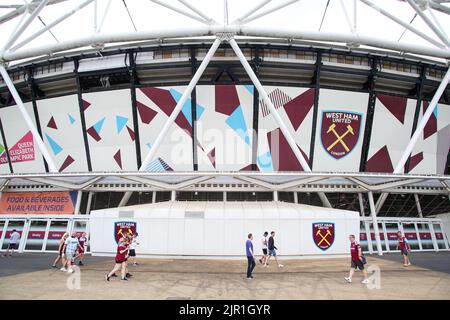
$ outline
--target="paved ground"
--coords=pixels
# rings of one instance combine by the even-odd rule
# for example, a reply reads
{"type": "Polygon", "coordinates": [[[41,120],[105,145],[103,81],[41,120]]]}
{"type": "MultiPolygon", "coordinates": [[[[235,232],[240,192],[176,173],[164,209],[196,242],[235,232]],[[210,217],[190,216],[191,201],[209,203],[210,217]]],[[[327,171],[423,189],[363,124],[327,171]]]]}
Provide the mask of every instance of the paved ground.
{"type": "Polygon", "coordinates": [[[347,275],[349,264],[349,258],[285,260],[285,268],[279,269],[272,263],[267,269],[257,266],[254,273],[254,279],[250,281],[245,279],[246,260],[184,260],[141,259],[141,264],[135,267],[131,266],[129,271],[135,275],[127,282],[116,279],[106,282],[103,275],[113,266],[111,258],[88,257],[79,277],[47,268],[54,259],[54,255],[38,254],[25,254],[11,258],[0,258],[0,299],[191,299],[450,299],[450,253],[415,253],[413,257],[414,266],[406,268],[402,266],[399,255],[372,256],[368,257],[368,266],[380,269],[380,282],[373,280],[369,287],[361,284],[362,274],[357,273],[352,284],[345,283],[343,277],[347,275]]]}

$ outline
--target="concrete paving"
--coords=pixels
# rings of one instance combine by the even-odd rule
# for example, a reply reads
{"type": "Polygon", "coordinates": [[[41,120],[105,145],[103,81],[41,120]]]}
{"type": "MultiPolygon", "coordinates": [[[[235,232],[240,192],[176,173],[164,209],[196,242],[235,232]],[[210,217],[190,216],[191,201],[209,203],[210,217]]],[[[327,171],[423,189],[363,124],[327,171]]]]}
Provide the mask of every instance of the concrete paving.
{"type": "Polygon", "coordinates": [[[113,266],[112,258],[96,257],[87,257],[85,266],[81,267],[80,275],[69,275],[58,270],[48,268],[54,259],[54,255],[42,254],[24,254],[9,258],[0,258],[0,299],[159,299],[163,300],[182,299],[353,299],[450,299],[450,253],[430,253],[414,253],[412,260],[415,264],[410,267],[403,267],[400,255],[368,256],[368,266],[380,271],[380,278],[373,277],[370,286],[361,284],[362,274],[357,271],[352,284],[346,283],[343,278],[347,275],[349,267],[349,258],[313,259],[294,259],[284,260],[285,267],[279,270],[273,261],[268,268],[256,267],[253,281],[245,278],[246,260],[238,260],[140,259],[140,266],[129,266],[130,271],[134,276],[127,282],[114,278],[109,282],[105,281],[104,276],[113,266]]]}

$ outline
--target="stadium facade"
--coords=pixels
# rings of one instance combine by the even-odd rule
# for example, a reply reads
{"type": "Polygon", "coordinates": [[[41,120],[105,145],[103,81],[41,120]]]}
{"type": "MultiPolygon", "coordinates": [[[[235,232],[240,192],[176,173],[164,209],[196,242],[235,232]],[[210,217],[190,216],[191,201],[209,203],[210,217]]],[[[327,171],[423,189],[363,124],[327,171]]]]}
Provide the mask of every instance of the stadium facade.
{"type": "Polygon", "coordinates": [[[104,34],[84,41],[69,41],[26,51],[4,51],[3,62],[33,58],[4,69],[0,90],[0,172],[2,199],[0,206],[0,242],[4,248],[11,229],[19,229],[23,235],[21,251],[53,251],[61,234],[67,230],[91,232],[93,252],[104,254],[113,251],[117,223],[127,222],[126,228],[140,233],[144,243],[143,253],[151,255],[239,255],[240,243],[247,233],[277,230],[286,255],[345,253],[345,236],[357,232],[365,251],[379,254],[395,250],[397,229],[404,232],[415,250],[449,250],[447,219],[438,216],[450,212],[449,194],[450,96],[448,65],[431,59],[437,57],[450,59],[450,51],[389,43],[362,37],[328,35],[251,27],[243,25],[202,26],[193,30],[139,32],[108,37],[104,34]],[[96,44],[94,49],[56,53],[88,44],[96,44]],[[217,238],[217,251],[203,246],[208,239],[217,238]],[[126,41],[130,43],[105,48],[97,44],[126,41]],[[166,239],[161,247],[151,247],[158,239],[166,239]]]}

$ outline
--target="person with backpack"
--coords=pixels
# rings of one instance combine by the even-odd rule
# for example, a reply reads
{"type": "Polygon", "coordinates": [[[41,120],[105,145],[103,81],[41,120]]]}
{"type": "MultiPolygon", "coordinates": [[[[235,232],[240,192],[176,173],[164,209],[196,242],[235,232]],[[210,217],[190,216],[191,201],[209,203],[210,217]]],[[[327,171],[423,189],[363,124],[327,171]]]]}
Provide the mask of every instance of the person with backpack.
{"type": "Polygon", "coordinates": [[[400,249],[400,251],[403,257],[403,262],[405,267],[409,266],[411,265],[410,261],[408,257],[408,252],[411,252],[411,247],[408,242],[405,236],[404,237],[400,231],[398,231],[397,235],[398,239],[398,243],[396,247],[396,251],[400,249]]]}
{"type": "Polygon", "coordinates": [[[356,242],[355,235],[352,234],[348,236],[351,244],[350,246],[351,260],[351,266],[349,274],[349,277],[344,277],[345,280],[349,283],[351,283],[354,272],[358,269],[362,271],[364,276],[364,280],[360,282],[364,284],[366,284],[370,282],[367,278],[367,272],[364,267],[365,262],[365,258],[362,254],[362,250],[360,244],[356,242]]]}

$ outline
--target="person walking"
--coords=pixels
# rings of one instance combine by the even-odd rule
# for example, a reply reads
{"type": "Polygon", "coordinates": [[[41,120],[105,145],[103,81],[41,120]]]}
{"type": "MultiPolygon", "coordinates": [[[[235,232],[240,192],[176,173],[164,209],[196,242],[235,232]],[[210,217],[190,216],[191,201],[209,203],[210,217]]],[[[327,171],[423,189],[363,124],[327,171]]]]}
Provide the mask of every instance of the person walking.
{"type": "Polygon", "coordinates": [[[119,241],[117,249],[117,253],[115,259],[115,265],[111,272],[105,275],[106,280],[109,281],[112,276],[119,270],[121,270],[121,280],[127,281],[128,279],[126,273],[127,275],[127,257],[129,249],[129,247],[126,238],[121,238],[119,241]]]}
{"type": "Polygon", "coordinates": [[[21,236],[19,232],[18,233],[16,229],[13,229],[11,232],[9,240],[9,244],[7,248],[7,250],[4,255],[6,258],[9,254],[10,258],[14,252],[14,250],[18,250],[19,245],[21,236]]]}
{"type": "Polygon", "coordinates": [[[78,252],[77,258],[79,259],[78,264],[80,266],[84,266],[83,261],[85,254],[88,240],[86,232],[83,232],[81,236],[78,239],[79,243],[78,252]]]}
{"type": "Polygon", "coordinates": [[[74,271],[72,268],[73,260],[78,249],[79,245],[79,243],[76,232],[73,232],[70,237],[67,238],[64,245],[63,250],[64,254],[65,262],[60,270],[64,272],[73,273],[74,271]]]}
{"type": "Polygon", "coordinates": [[[61,261],[63,266],[65,265],[64,252],[63,250],[65,242],[69,235],[68,233],[64,233],[64,234],[60,240],[59,241],[58,251],[58,255],[54,262],[52,266],[52,268],[57,268],[57,265],[59,261],[61,261]]]}
{"type": "Polygon", "coordinates": [[[400,249],[400,251],[403,257],[403,263],[405,267],[410,266],[411,264],[408,256],[408,252],[411,252],[411,247],[407,240],[405,236],[404,237],[400,231],[398,231],[397,235],[398,239],[398,243],[396,247],[396,251],[400,249]]]}
{"type": "Polygon", "coordinates": [[[248,233],[248,238],[246,242],[246,253],[248,265],[247,268],[247,279],[249,280],[253,279],[252,272],[256,265],[254,254],[253,245],[252,243],[253,237],[252,233],[248,233]]]}
{"type": "Polygon", "coordinates": [[[265,265],[268,257],[268,233],[269,232],[265,231],[261,240],[262,249],[263,255],[259,261],[261,264],[265,265]]]}
{"type": "Polygon", "coordinates": [[[131,236],[131,242],[129,247],[129,251],[130,263],[133,262],[131,263],[135,266],[139,265],[138,264],[135,257],[136,257],[136,247],[140,244],[138,240],[137,239],[138,235],[137,231],[135,234],[131,236]]]}
{"type": "Polygon", "coordinates": [[[356,242],[355,237],[352,233],[350,236],[349,234],[349,238],[351,245],[350,244],[351,260],[351,267],[349,273],[349,277],[344,277],[345,280],[349,283],[351,283],[354,272],[358,269],[362,271],[364,276],[364,280],[360,282],[364,284],[366,284],[370,282],[367,278],[367,272],[364,267],[362,252],[361,246],[356,242]]]}
{"type": "Polygon", "coordinates": [[[269,255],[265,262],[264,267],[267,267],[268,265],[268,261],[269,261],[271,256],[273,256],[279,268],[283,268],[285,266],[278,262],[276,250],[278,250],[278,249],[275,245],[274,239],[275,235],[275,232],[273,231],[272,230],[271,235],[268,240],[268,251],[269,255]]]}

